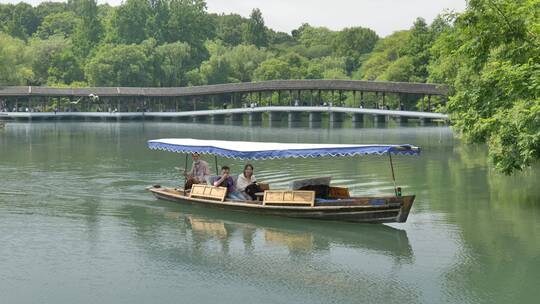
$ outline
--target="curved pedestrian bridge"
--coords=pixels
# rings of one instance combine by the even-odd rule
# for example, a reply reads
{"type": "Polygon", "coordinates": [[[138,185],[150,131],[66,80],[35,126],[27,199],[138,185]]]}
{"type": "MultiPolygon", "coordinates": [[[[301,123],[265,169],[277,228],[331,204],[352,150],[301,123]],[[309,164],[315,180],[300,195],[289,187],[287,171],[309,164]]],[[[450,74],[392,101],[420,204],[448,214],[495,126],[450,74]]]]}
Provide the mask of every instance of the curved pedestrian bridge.
{"type": "Polygon", "coordinates": [[[59,88],[35,86],[16,86],[0,87],[0,97],[46,96],[51,97],[83,97],[92,94],[104,97],[172,97],[218,95],[223,94],[280,91],[327,91],[331,90],[406,94],[435,95],[447,95],[447,87],[440,84],[397,82],[386,82],[351,80],[318,80],[280,80],[253,82],[221,84],[186,87],[164,87],[160,88],[142,87],[99,87],[77,88],[59,88]]]}

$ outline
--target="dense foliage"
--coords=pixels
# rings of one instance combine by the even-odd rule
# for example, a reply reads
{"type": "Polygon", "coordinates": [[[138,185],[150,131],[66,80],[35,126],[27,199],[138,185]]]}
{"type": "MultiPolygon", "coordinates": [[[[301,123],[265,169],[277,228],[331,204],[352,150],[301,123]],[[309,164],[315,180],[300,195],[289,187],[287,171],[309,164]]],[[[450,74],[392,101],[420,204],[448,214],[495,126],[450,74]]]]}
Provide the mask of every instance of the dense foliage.
{"type": "Polygon", "coordinates": [[[433,60],[428,68],[432,81],[449,83],[453,90],[448,106],[454,125],[468,141],[481,143],[488,142],[491,159],[499,170],[508,174],[529,166],[540,159],[540,0],[469,0],[467,9],[463,14],[452,16],[454,26],[445,30],[432,48],[433,60]]]}
{"type": "MultiPolygon", "coordinates": [[[[450,112],[455,126],[465,139],[474,142],[488,142],[495,166],[507,174],[526,167],[540,159],[540,41],[540,0],[468,0],[466,11],[460,14],[449,13],[438,17],[429,25],[419,17],[409,30],[399,31],[381,39],[372,29],[358,27],[346,28],[340,31],[304,24],[290,34],[274,31],[265,26],[262,11],[254,9],[248,19],[236,14],[209,14],[204,0],[125,0],[121,6],[98,5],[96,0],[68,0],[67,3],[44,2],[35,7],[25,3],[0,5],[0,85],[105,86],[181,86],[279,79],[352,79],[447,83],[451,90],[448,106],[436,105],[440,109],[450,112]]],[[[410,107],[421,107],[417,96],[398,97],[410,107]]],[[[397,97],[389,97],[389,104],[396,107],[397,97]]]]}
{"type": "Polygon", "coordinates": [[[13,4],[0,4],[0,28],[2,44],[0,52],[1,85],[99,85],[122,86],[179,86],[277,79],[351,78],[414,81],[426,81],[429,48],[435,38],[430,26],[419,18],[410,31],[404,31],[409,38],[394,45],[392,36],[382,39],[371,29],[359,27],[348,28],[338,31],[304,24],[290,34],[274,31],[265,26],[263,15],[259,9],[254,9],[248,18],[233,14],[209,14],[204,0],[127,0],[120,6],[98,5],[96,0],[70,0],[66,3],[44,2],[35,7],[25,3],[13,4]],[[387,52],[404,53],[383,58],[387,52]],[[368,63],[369,69],[362,65],[368,63]]]}

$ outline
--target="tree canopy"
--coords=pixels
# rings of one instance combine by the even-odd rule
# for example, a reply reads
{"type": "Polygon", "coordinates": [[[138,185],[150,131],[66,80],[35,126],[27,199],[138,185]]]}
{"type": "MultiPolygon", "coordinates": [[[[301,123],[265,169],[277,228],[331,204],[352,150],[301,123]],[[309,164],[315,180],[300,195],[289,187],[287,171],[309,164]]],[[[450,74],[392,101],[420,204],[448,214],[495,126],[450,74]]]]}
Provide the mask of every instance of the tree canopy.
{"type": "MultiPolygon", "coordinates": [[[[451,113],[453,127],[468,141],[488,144],[492,161],[501,172],[510,173],[527,167],[540,159],[540,19],[540,2],[536,0],[468,0],[464,13],[444,13],[429,23],[420,17],[409,28],[381,38],[370,28],[356,27],[334,30],[305,23],[290,33],[277,32],[265,26],[263,13],[255,7],[248,18],[235,14],[209,14],[204,0],[127,0],[115,7],[92,0],[69,0],[65,2],[44,2],[34,7],[26,3],[0,4],[0,85],[180,86],[277,79],[358,79],[367,80],[446,83],[451,90],[447,106],[440,104],[436,108],[451,113]]],[[[419,97],[407,96],[403,102],[409,107],[420,109],[419,97]]]]}
{"type": "Polygon", "coordinates": [[[432,48],[434,59],[429,66],[430,80],[448,82],[453,90],[448,105],[456,129],[470,142],[488,143],[491,160],[499,170],[508,174],[529,166],[540,159],[540,2],[535,0],[475,0],[468,2],[468,9],[463,13],[452,17],[454,26],[443,32],[432,48]]]}

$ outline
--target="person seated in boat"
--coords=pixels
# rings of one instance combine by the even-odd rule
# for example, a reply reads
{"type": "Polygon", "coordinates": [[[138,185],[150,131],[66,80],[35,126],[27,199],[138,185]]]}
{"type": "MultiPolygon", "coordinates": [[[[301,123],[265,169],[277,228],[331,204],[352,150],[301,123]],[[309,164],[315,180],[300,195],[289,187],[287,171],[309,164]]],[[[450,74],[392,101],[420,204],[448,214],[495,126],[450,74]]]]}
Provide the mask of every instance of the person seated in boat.
{"type": "Polygon", "coordinates": [[[227,166],[223,166],[221,169],[221,174],[218,178],[218,179],[214,181],[213,185],[217,187],[219,186],[228,188],[227,189],[227,198],[235,200],[245,200],[245,198],[240,192],[236,191],[234,184],[234,180],[230,175],[230,168],[227,166]]]}
{"type": "Polygon", "coordinates": [[[256,178],[254,174],[253,175],[254,167],[250,164],[246,164],[244,168],[243,173],[239,174],[236,183],[236,190],[242,194],[246,200],[256,200],[255,192],[261,192],[260,187],[256,183],[256,178]]]}
{"type": "Polygon", "coordinates": [[[206,183],[206,179],[210,176],[210,172],[208,163],[201,159],[200,153],[192,153],[192,159],[193,161],[191,170],[188,172],[184,172],[185,178],[186,176],[186,181],[184,187],[186,190],[191,189],[193,184],[197,184],[206,183]]]}

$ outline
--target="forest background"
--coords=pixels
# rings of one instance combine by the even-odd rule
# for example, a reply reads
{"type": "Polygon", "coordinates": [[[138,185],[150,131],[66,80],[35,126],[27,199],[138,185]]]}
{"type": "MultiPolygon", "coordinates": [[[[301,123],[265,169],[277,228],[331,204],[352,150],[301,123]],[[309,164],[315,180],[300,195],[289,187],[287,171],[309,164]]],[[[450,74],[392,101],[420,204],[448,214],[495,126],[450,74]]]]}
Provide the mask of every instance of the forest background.
{"type": "MultiPolygon", "coordinates": [[[[26,3],[0,4],[0,85],[28,85],[61,87],[108,86],[147,86],[168,87],[284,79],[347,79],[439,83],[449,85],[448,103],[440,103],[435,110],[450,113],[455,131],[468,142],[488,144],[491,160],[497,169],[507,174],[529,167],[540,159],[540,0],[469,0],[463,13],[443,12],[429,24],[422,18],[416,19],[409,30],[395,32],[385,37],[379,37],[371,28],[351,27],[336,31],[321,27],[304,24],[290,33],[278,32],[266,27],[261,10],[254,8],[248,19],[236,14],[209,14],[204,0],[128,0],[115,7],[105,4],[98,5],[95,0],[69,0],[65,2],[44,2],[34,7],[26,3]]],[[[406,100],[409,108],[419,109],[419,97],[406,100]]]]}

